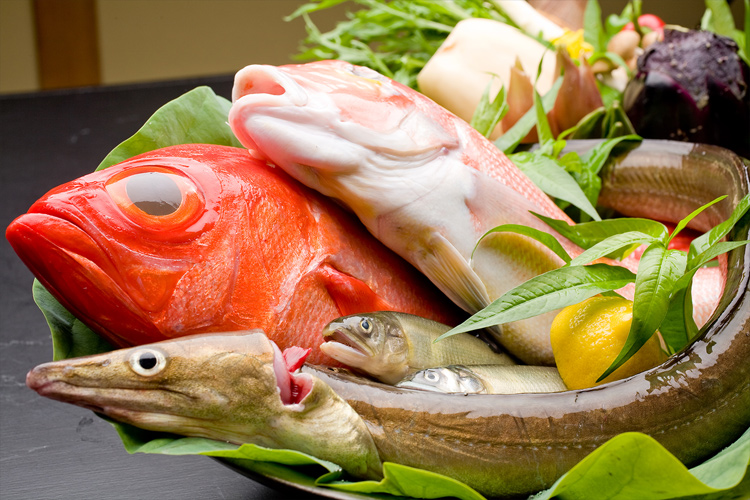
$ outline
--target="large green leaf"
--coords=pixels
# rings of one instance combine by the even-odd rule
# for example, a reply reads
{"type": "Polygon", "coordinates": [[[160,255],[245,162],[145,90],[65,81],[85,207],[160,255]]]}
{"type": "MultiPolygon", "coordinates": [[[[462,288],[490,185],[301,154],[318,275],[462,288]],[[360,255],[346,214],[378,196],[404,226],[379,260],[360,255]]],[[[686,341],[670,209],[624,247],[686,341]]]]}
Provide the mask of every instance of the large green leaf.
{"type": "Polygon", "coordinates": [[[686,253],[676,250],[669,250],[660,243],[653,243],[645,250],[641,258],[638,272],[635,282],[635,294],[633,304],[633,313],[630,331],[621,351],[608,369],[601,375],[597,381],[601,381],[623,364],[649,340],[657,330],[667,313],[671,296],[676,282],[684,274],[686,265],[686,253]]]}
{"type": "Polygon", "coordinates": [[[750,460],[750,429],[739,440],[712,459],[690,471],[654,439],[641,433],[624,433],[610,440],[589,455],[555,483],[552,488],[536,495],[532,500],[547,500],[554,497],[563,500],[585,499],[616,500],[655,500],[685,498],[743,498],[743,494],[750,494],[750,478],[746,473],[750,460]]]}
{"type": "Polygon", "coordinates": [[[603,264],[594,264],[589,266],[563,267],[544,273],[529,280],[511,290],[464,322],[438,337],[437,341],[451,335],[524,319],[572,305],[605,291],[617,290],[634,281],[635,275],[627,269],[603,264]]]}
{"type": "Polygon", "coordinates": [[[97,168],[99,170],[123,161],[142,153],[169,146],[193,143],[202,143],[242,147],[227,124],[227,117],[231,104],[228,100],[216,95],[211,88],[203,86],[188,92],[159,108],[133,136],[123,142],[107,155],[97,168]]]}

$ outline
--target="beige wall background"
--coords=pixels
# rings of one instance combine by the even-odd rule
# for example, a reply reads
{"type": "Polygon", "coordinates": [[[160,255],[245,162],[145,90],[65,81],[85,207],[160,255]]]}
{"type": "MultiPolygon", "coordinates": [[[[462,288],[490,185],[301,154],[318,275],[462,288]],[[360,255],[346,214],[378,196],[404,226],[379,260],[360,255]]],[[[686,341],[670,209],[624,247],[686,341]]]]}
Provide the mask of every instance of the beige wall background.
{"type": "MultiPolygon", "coordinates": [[[[286,23],[283,18],[294,11],[305,0],[95,0],[102,85],[118,84],[233,73],[245,65],[253,63],[288,64],[305,34],[304,23],[300,18],[286,23]]],[[[39,90],[34,22],[33,0],[0,0],[0,94],[39,90]]],[[[694,27],[705,9],[703,0],[644,0],[644,11],[654,12],[669,22],[694,27]]],[[[313,19],[323,29],[331,28],[350,6],[345,4],[334,9],[314,14],[313,19]]],[[[604,13],[620,12],[628,0],[600,0],[604,13]]],[[[735,19],[741,19],[742,1],[734,0],[735,19]]]]}

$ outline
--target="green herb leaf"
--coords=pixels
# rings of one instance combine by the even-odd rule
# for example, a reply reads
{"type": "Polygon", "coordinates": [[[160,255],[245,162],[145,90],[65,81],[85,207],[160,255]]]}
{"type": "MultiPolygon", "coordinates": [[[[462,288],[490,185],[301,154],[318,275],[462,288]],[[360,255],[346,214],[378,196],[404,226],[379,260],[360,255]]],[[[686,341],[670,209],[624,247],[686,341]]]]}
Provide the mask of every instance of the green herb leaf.
{"type": "Polygon", "coordinates": [[[545,193],[557,199],[566,201],[576,206],[595,220],[602,220],[596,210],[578,184],[555,160],[545,155],[525,152],[509,155],[510,160],[534,182],[545,193]]]}
{"type": "Polygon", "coordinates": [[[662,243],[653,243],[644,252],[640,261],[638,273],[635,282],[635,293],[633,305],[633,315],[630,330],[624,346],[609,368],[596,381],[601,381],[622,365],[644,345],[658,329],[667,313],[670,299],[675,283],[685,273],[686,259],[685,253],[677,250],[667,250],[662,243]]]}
{"type": "Polygon", "coordinates": [[[596,0],[588,0],[584,12],[584,17],[583,21],[584,27],[584,40],[593,46],[595,52],[603,52],[606,50],[607,38],[602,25],[602,15],[600,6],[596,0]]]}
{"type": "MultiPolygon", "coordinates": [[[[521,141],[532,129],[536,124],[536,109],[532,108],[523,115],[510,129],[497,139],[494,143],[500,150],[507,154],[512,153],[521,141]]],[[[545,112],[549,112],[552,108],[563,81],[563,77],[558,77],[551,88],[541,99],[543,107],[545,112]]]]}
{"type": "Polygon", "coordinates": [[[601,292],[619,289],[635,280],[635,275],[627,269],[603,264],[594,264],[589,266],[564,267],[550,271],[535,277],[514,288],[462,323],[439,337],[437,341],[452,335],[528,318],[578,303],[601,292]]]}
{"type": "Polygon", "coordinates": [[[573,266],[578,265],[583,265],[593,261],[621,251],[623,249],[629,249],[636,245],[656,243],[661,241],[652,236],[638,231],[632,231],[613,235],[603,240],[583,252],[572,260],[569,265],[573,266]]]}
{"type": "Polygon", "coordinates": [[[555,237],[548,233],[528,226],[512,224],[505,224],[491,229],[481,236],[472,252],[471,257],[473,258],[474,253],[482,240],[489,234],[501,232],[512,232],[533,238],[548,247],[566,263],[570,262],[571,258],[555,237]]]}
{"type": "Polygon", "coordinates": [[[746,195],[738,203],[731,216],[725,221],[712,228],[711,230],[696,238],[691,242],[688,253],[688,266],[693,267],[698,255],[704,252],[727,235],[732,228],[750,208],[750,195],[746,195]]]}
{"type": "Polygon", "coordinates": [[[623,141],[641,141],[642,137],[632,134],[622,136],[602,141],[593,148],[580,156],[592,173],[598,174],[606,163],[614,148],[623,141]]]}
{"type": "Polygon", "coordinates": [[[714,32],[720,35],[732,38],[734,39],[736,34],[734,19],[728,3],[724,0],[705,0],[706,7],[711,13],[711,27],[714,32]]]}
{"type": "Polygon", "coordinates": [[[537,213],[531,212],[535,216],[543,221],[553,229],[582,248],[587,249],[610,237],[627,232],[637,232],[646,234],[657,240],[666,241],[669,234],[667,228],[661,223],[648,219],[634,218],[608,219],[600,221],[583,223],[571,225],[564,221],[553,219],[537,213]]]}
{"type": "Polygon", "coordinates": [[[671,242],[674,237],[686,227],[689,222],[706,209],[712,205],[726,198],[726,196],[722,196],[700,207],[692,212],[686,217],[681,220],[677,225],[673,231],[667,243],[671,242]]]}
{"type": "Polygon", "coordinates": [[[670,300],[667,312],[659,328],[659,330],[670,354],[677,352],[692,341],[698,334],[698,328],[693,317],[692,288],[692,280],[697,270],[697,268],[691,272],[686,273],[682,278],[687,278],[685,285],[680,286],[680,279],[675,285],[675,289],[670,300]]]}
{"type": "MultiPolygon", "coordinates": [[[[536,126],[538,134],[539,143],[544,144],[556,140],[553,134],[546,114],[547,112],[541,98],[536,90],[534,90],[533,95],[534,108],[536,115],[536,126]]],[[[541,70],[541,60],[540,62],[540,72],[541,70]]]]}
{"type": "Polygon", "coordinates": [[[487,138],[489,138],[496,126],[502,119],[508,111],[509,107],[505,97],[505,88],[501,87],[492,102],[489,96],[491,86],[495,75],[488,84],[484,92],[472,117],[470,125],[487,138]]]}

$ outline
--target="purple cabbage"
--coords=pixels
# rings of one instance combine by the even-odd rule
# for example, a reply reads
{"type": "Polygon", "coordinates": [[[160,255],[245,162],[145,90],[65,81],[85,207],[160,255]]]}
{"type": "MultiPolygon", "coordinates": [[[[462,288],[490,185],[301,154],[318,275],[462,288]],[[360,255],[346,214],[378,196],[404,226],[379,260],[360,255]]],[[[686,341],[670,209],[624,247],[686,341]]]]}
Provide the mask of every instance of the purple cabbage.
{"type": "Polygon", "coordinates": [[[643,137],[705,143],[723,146],[746,158],[750,157],[750,68],[737,54],[738,48],[734,40],[706,31],[689,31],[665,30],[663,41],[654,43],[639,57],[636,75],[627,85],[624,96],[624,108],[636,131],[643,137]]]}

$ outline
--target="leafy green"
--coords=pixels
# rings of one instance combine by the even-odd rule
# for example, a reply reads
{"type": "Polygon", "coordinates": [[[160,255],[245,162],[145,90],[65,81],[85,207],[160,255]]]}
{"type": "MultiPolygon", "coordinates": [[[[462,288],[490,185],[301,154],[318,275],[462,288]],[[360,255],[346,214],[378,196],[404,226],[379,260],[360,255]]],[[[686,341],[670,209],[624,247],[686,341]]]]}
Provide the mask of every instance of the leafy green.
{"type": "Polygon", "coordinates": [[[422,0],[352,0],[349,4],[355,7],[347,13],[347,20],[338,22],[334,28],[327,32],[321,32],[310,18],[310,14],[347,2],[345,0],[319,0],[303,4],[284,19],[288,21],[301,17],[305,20],[307,36],[303,41],[297,59],[308,60],[339,59],[370,67],[413,88],[417,87],[416,79],[417,75],[457,23],[466,18],[489,18],[513,24],[503,13],[489,2],[474,0],[450,0],[444,1],[422,0]]]}
{"type": "Polygon", "coordinates": [[[343,481],[328,482],[319,484],[341,491],[371,494],[388,494],[403,497],[430,499],[449,497],[464,500],[485,500],[483,496],[459,481],[439,474],[394,463],[385,462],[383,466],[384,479],[380,481],[359,481],[355,482],[343,481]]]}
{"type": "Polygon", "coordinates": [[[231,102],[224,98],[215,94],[210,87],[199,87],[164,105],[131,137],[123,142],[107,155],[97,168],[98,171],[142,153],[169,146],[192,143],[204,143],[239,147],[243,147],[234,135],[226,121],[231,102]]]}
{"type": "Polygon", "coordinates": [[[577,207],[596,221],[601,219],[592,203],[576,181],[556,159],[541,153],[522,152],[510,155],[511,161],[544,192],[555,199],[570,203],[577,207]]]}
{"type": "Polygon", "coordinates": [[[485,137],[489,138],[496,126],[503,118],[508,111],[509,107],[506,100],[504,87],[501,87],[493,100],[489,97],[492,80],[487,86],[478,104],[471,121],[470,125],[485,137]]]}
{"type": "Polygon", "coordinates": [[[561,267],[532,278],[514,288],[468,319],[439,337],[436,342],[456,334],[528,318],[578,303],[601,292],[619,289],[634,281],[636,276],[626,268],[601,264],[594,264],[587,266],[561,267]]]}
{"type": "Polygon", "coordinates": [[[554,236],[546,232],[527,226],[512,224],[505,224],[489,230],[479,239],[472,253],[472,258],[481,241],[489,234],[501,232],[512,232],[533,238],[542,243],[549,248],[565,262],[567,263],[572,260],[566,251],[554,236]]]}
{"type": "Polygon", "coordinates": [[[650,499],[671,499],[688,497],[725,498],[739,498],[750,491],[750,483],[747,468],[750,463],[750,429],[739,440],[710,460],[701,465],[689,470],[655,440],[647,435],[638,433],[623,433],[610,440],[590,454],[559,480],[549,489],[534,496],[531,500],[547,500],[554,497],[562,500],[592,498],[605,500],[650,499]]]}
{"type": "MultiPolygon", "coordinates": [[[[625,362],[662,326],[669,332],[664,338],[670,351],[675,352],[685,346],[695,335],[696,328],[692,320],[692,305],[689,292],[691,280],[698,268],[712,258],[748,242],[721,243],[716,240],[727,234],[733,225],[750,207],[750,194],[738,203],[729,219],[708,232],[706,237],[690,246],[696,256],[692,260],[686,252],[666,249],[671,238],[666,227],[657,222],[641,219],[618,219],[590,222],[573,226],[534,214],[559,232],[587,250],[562,267],[535,277],[515,287],[459,325],[442,335],[438,340],[456,334],[528,318],[574,304],[599,293],[618,289],[635,280],[635,292],[631,325],[625,344],[613,363],[599,378],[600,381],[625,362]],[[626,250],[644,243],[648,245],[641,259],[637,276],[621,267],[604,264],[583,265],[593,260],[612,254],[621,254],[626,250]]],[[[720,198],[696,210],[678,224],[678,228],[684,227],[690,219],[721,199],[720,198]]],[[[500,226],[503,231],[513,231],[512,225],[500,226]]],[[[554,251],[558,251],[555,245],[550,245],[554,251]]],[[[545,244],[543,238],[536,239],[545,244]]]]}
{"type": "Polygon", "coordinates": [[[655,333],[665,318],[676,281],[684,274],[687,259],[684,252],[677,250],[668,250],[663,243],[657,241],[648,245],[641,258],[635,284],[635,293],[633,303],[633,312],[631,326],[625,343],[621,351],[611,365],[597,380],[597,383],[608,376],[634,355],[655,333]]]}
{"type": "MultiPolygon", "coordinates": [[[[537,113],[536,106],[525,113],[513,126],[494,142],[495,146],[506,154],[512,153],[528,133],[533,129],[537,122],[537,113]]],[[[563,77],[558,77],[549,91],[541,99],[545,113],[550,111],[552,108],[563,81],[563,77]]]]}

